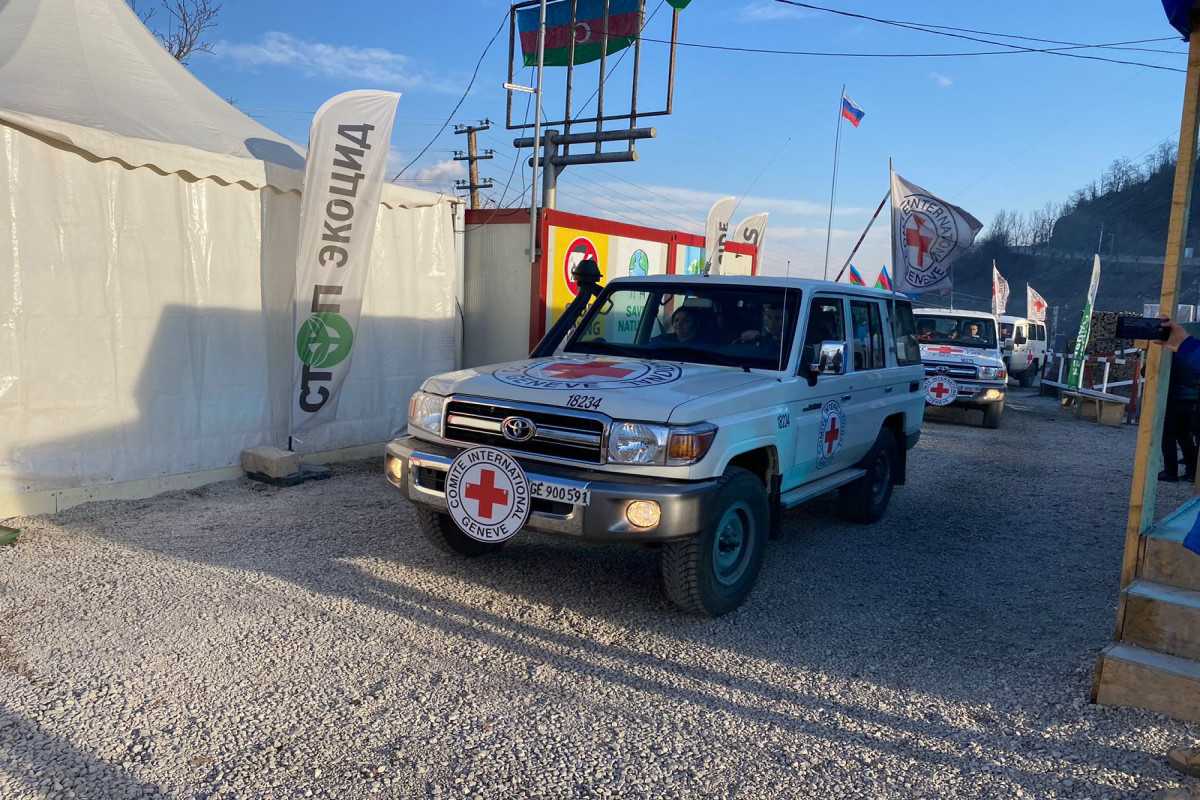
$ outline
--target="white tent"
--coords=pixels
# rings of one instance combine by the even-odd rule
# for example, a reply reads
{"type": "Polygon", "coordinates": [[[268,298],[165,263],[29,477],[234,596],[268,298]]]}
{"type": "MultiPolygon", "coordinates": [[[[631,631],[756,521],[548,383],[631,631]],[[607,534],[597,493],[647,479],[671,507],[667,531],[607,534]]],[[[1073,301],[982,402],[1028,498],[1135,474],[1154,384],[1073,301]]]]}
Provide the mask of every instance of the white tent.
{"type": "MultiPolygon", "coordinates": [[[[122,0],[0,0],[0,482],[0,515],[56,509],[91,497],[132,496],[232,476],[243,447],[285,443],[293,351],[291,312],[303,151],[215,96],[163,50],[122,0]]],[[[380,443],[404,423],[406,397],[426,374],[452,368],[457,360],[455,202],[446,196],[387,186],[384,192],[352,370],[343,392],[337,421],[313,433],[298,449],[324,453],[380,443]]]]}

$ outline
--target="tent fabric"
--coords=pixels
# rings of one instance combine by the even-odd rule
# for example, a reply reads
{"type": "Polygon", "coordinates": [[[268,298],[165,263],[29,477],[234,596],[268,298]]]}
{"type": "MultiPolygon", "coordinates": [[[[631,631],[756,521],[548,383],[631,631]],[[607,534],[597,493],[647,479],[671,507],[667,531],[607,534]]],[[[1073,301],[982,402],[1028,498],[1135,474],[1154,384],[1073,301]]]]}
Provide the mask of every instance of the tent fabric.
{"type": "MultiPolygon", "coordinates": [[[[241,113],[205,88],[162,49],[122,0],[0,0],[0,241],[0,440],[0,509],[23,493],[145,479],[234,466],[246,446],[286,443],[294,346],[292,312],[303,166],[302,149],[241,113]]],[[[387,185],[383,195],[351,375],[344,385],[337,420],[311,433],[296,449],[311,452],[382,442],[405,424],[407,397],[427,375],[452,369],[457,363],[455,201],[447,196],[387,185]]]]}
{"type": "Polygon", "coordinates": [[[185,146],[209,152],[267,161],[302,171],[304,151],[219,98],[169,55],[123,0],[0,0],[0,109],[73,124],[126,137],[185,146]]]}
{"type": "MultiPolygon", "coordinates": [[[[169,475],[236,465],[241,449],[260,444],[285,445],[294,347],[291,316],[300,194],[192,179],[89,158],[13,127],[0,126],[0,288],[0,495],[169,475]]],[[[343,389],[338,418],[297,445],[298,451],[313,452],[384,441],[404,425],[407,398],[427,375],[452,369],[456,361],[454,228],[450,203],[380,210],[353,369],[343,389]]]]}

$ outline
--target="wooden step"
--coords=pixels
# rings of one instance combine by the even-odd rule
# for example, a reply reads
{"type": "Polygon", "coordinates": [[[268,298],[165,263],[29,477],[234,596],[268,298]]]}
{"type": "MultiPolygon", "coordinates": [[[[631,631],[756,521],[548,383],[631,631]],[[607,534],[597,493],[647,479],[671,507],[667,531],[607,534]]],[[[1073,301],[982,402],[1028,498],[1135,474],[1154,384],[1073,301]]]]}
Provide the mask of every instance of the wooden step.
{"type": "Polygon", "coordinates": [[[1186,721],[1200,721],[1200,663],[1122,643],[1110,644],[1101,654],[1092,700],[1102,705],[1136,707],[1158,712],[1186,721]]]}
{"type": "Polygon", "coordinates": [[[1173,537],[1156,534],[1145,536],[1143,558],[1138,571],[1138,577],[1157,583],[1196,591],[1200,591],[1200,556],[1184,548],[1182,544],[1182,535],[1177,539],[1173,537]]]}
{"type": "Polygon", "coordinates": [[[1138,577],[1152,582],[1200,592],[1200,556],[1183,547],[1182,542],[1195,523],[1200,507],[1200,502],[1194,500],[1185,504],[1179,509],[1158,523],[1143,538],[1143,550],[1138,569],[1138,577]]]}
{"type": "Polygon", "coordinates": [[[1200,592],[1193,591],[1137,579],[1125,591],[1125,614],[1122,641],[1173,656],[1200,661],[1200,592]]]}

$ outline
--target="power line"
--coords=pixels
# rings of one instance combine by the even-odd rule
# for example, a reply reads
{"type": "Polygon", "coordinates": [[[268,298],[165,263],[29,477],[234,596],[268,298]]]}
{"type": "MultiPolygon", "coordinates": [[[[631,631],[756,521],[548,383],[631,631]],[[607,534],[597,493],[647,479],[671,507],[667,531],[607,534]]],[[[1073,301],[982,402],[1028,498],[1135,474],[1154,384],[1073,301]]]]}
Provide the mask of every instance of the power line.
{"type": "Polygon", "coordinates": [[[1080,59],[1100,61],[1137,66],[1164,71],[1185,72],[1186,70],[1141,62],[1129,61],[1071,52],[1062,52],[1062,48],[1047,48],[1043,49],[1033,48],[938,29],[916,23],[887,19],[815,5],[797,0],[776,0],[776,3],[828,13],[931,34],[1009,48],[1015,51],[1042,53],[1080,59]]]}
{"type": "Polygon", "coordinates": [[[415,157],[399,171],[393,179],[393,183],[418,161],[447,128],[472,89],[480,69],[481,64],[502,31],[508,18],[507,10],[502,17],[499,25],[477,60],[471,77],[463,93],[437,132],[415,157]]]}
{"type": "MultiPolygon", "coordinates": [[[[1016,55],[1027,53],[1044,53],[1056,55],[1077,55],[1062,51],[1106,47],[1111,45],[1076,45],[1052,48],[1021,48],[1015,45],[996,43],[1011,49],[999,50],[951,52],[897,52],[893,53],[869,52],[790,50],[782,49],[745,47],[705,43],[677,41],[676,46],[698,49],[759,54],[819,57],[880,59],[927,59],[981,56],[1016,55]]],[[[1139,62],[1125,61],[1096,57],[1076,56],[1168,71],[1183,72],[1186,70],[1139,62]]],[[[669,45],[671,40],[641,37],[642,41],[669,45]]],[[[1133,42],[1160,41],[1157,39],[1146,39],[1133,42]]]]}

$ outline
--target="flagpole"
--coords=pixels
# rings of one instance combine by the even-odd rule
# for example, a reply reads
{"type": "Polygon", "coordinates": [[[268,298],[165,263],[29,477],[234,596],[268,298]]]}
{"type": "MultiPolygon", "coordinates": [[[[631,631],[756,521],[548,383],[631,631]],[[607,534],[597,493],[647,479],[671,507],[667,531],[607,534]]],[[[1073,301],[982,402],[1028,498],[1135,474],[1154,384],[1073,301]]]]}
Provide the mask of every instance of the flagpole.
{"type": "Polygon", "coordinates": [[[843,84],[838,104],[837,125],[835,137],[835,148],[829,212],[827,226],[827,232],[823,276],[827,281],[831,239],[832,221],[836,192],[840,146],[840,133],[843,117],[842,110],[845,97],[845,84],[843,84]]]}
{"type": "Polygon", "coordinates": [[[537,188],[539,157],[541,153],[541,124],[542,84],[544,64],[547,0],[541,0],[539,12],[538,53],[537,59],[536,82],[534,95],[535,115],[533,142],[533,154],[532,173],[530,183],[530,212],[529,255],[531,263],[537,263],[538,257],[536,249],[538,212],[537,203],[537,188]]]}
{"type": "Polygon", "coordinates": [[[890,196],[890,190],[881,200],[878,206],[848,257],[844,263],[843,266],[835,278],[835,282],[839,281],[850,264],[881,211],[890,196]]]}

